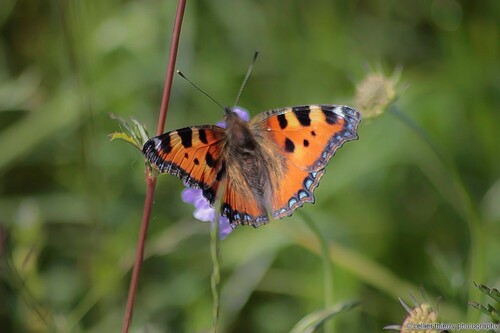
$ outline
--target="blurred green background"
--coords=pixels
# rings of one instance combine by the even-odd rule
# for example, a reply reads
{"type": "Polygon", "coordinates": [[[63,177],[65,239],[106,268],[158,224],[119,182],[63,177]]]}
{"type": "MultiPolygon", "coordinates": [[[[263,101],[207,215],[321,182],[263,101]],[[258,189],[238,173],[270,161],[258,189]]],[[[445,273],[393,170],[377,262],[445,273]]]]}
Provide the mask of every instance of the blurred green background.
{"type": "MultiPolygon", "coordinates": [[[[483,300],[472,282],[500,286],[500,133],[500,2],[496,0],[474,1],[437,0],[389,1],[264,1],[188,1],[176,66],[223,104],[232,104],[255,49],[262,52],[239,103],[254,115],[272,108],[310,103],[355,104],[356,85],[373,71],[391,76],[397,66],[404,67],[397,87],[399,116],[392,112],[362,122],[359,141],[349,143],[334,156],[316,193],[316,205],[307,204],[292,217],[257,229],[241,226],[222,242],[222,332],[288,332],[302,317],[324,307],[323,269],[318,240],[303,219],[308,216],[332,246],[334,303],[359,300],[361,305],[334,318],[335,332],[380,332],[385,325],[402,323],[405,313],[397,298],[409,299],[410,291],[422,302],[419,287],[424,288],[435,307],[438,297],[441,322],[490,321],[466,303],[483,300]]],[[[120,329],[145,195],[144,160],[137,150],[122,142],[109,142],[107,135],[120,129],[108,114],[136,118],[155,131],[177,1],[0,0],[0,332],[115,332],[120,329]]],[[[159,177],[133,323],[132,332],[207,332],[211,325],[209,226],[192,218],[192,207],[180,201],[181,181],[165,174],[159,177]]],[[[221,109],[177,76],[174,82],[166,129],[214,123],[222,118],[221,109]]]]}

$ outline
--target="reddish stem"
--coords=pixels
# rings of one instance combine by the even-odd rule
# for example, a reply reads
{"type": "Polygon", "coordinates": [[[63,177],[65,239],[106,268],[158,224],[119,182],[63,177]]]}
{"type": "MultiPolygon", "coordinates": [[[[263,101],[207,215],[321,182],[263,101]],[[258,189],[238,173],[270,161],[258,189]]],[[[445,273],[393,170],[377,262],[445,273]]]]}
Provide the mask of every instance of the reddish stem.
{"type": "Polygon", "coordinates": [[[142,221],[138,241],[136,252],[136,256],[129,288],[129,290],[126,307],[122,325],[122,333],[128,333],[132,317],[139,277],[143,259],[145,244],[150,218],[151,210],[153,202],[156,182],[156,178],[149,176],[150,170],[146,170],[146,186],[147,184],[146,196],[144,204],[142,221]]]}
{"type": "Polygon", "coordinates": [[[167,112],[170,96],[174,73],[180,35],[186,0],[179,0],[174,26],[170,48],[169,60],[166,77],[159,117],[158,121],[158,125],[156,135],[161,135],[163,132],[166,119],[167,112]]]}
{"type": "MultiPolygon", "coordinates": [[[[122,333],[128,333],[132,317],[136,294],[144,253],[145,242],[150,219],[156,183],[156,178],[151,176],[151,170],[146,169],[146,194],[140,231],[138,241],[135,261],[133,269],[122,327],[122,333]]],[[[186,2],[188,0],[179,0],[175,20],[170,49],[169,59],[158,122],[158,125],[156,134],[159,135],[163,133],[171,92],[180,35],[186,2]]]]}

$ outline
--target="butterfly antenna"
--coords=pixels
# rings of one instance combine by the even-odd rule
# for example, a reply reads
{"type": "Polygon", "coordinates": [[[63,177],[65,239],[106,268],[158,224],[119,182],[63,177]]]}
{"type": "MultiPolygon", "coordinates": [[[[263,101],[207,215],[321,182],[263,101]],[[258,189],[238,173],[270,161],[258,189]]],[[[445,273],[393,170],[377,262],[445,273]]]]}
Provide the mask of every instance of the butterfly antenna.
{"type": "Polygon", "coordinates": [[[257,59],[259,52],[260,51],[255,51],[253,59],[248,69],[244,79],[237,95],[234,105],[237,105],[241,96],[243,90],[249,78],[257,59]]]}
{"type": "Polygon", "coordinates": [[[216,104],[223,109],[225,108],[216,100],[206,92],[200,88],[186,77],[182,72],[178,70],[177,73],[177,74],[191,84],[193,87],[206,96],[210,99],[216,104]]]}

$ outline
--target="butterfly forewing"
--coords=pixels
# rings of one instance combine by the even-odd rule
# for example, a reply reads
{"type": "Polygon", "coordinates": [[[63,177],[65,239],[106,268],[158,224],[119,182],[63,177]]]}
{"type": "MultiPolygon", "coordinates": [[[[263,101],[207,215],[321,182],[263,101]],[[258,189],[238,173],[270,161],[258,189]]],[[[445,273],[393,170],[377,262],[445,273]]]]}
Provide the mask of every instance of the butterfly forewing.
{"type": "Polygon", "coordinates": [[[305,202],[314,202],[313,191],[317,186],[327,164],[337,149],[347,141],[357,139],[357,128],[360,118],[359,113],[353,109],[345,106],[327,105],[304,105],[269,111],[258,116],[252,121],[255,131],[259,133],[263,144],[272,143],[276,150],[276,154],[282,156],[286,163],[286,168],[283,179],[275,180],[272,203],[273,217],[278,218],[291,215],[293,211],[305,202]]]}
{"type": "Polygon", "coordinates": [[[326,105],[305,105],[268,111],[257,116],[253,122],[256,130],[262,133],[265,139],[275,143],[281,153],[285,156],[287,160],[293,162],[298,168],[310,171],[316,171],[324,168],[337,149],[346,141],[357,139],[357,128],[359,121],[359,113],[353,109],[346,106],[326,105]]]}
{"type": "Polygon", "coordinates": [[[225,137],[224,129],[217,126],[205,125],[207,126],[199,126],[189,127],[168,132],[148,140],[143,147],[143,153],[148,160],[161,172],[172,174],[184,181],[186,185],[195,188],[209,189],[212,185],[218,181],[218,174],[221,170],[223,165],[222,156],[225,137]]]}

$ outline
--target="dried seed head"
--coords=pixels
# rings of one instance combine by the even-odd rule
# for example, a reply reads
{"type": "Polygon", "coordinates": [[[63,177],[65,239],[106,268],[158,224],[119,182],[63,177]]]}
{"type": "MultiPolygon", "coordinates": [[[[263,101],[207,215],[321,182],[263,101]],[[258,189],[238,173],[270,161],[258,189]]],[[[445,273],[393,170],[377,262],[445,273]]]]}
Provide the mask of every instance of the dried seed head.
{"type": "Polygon", "coordinates": [[[437,323],[437,312],[434,311],[430,305],[426,303],[422,303],[422,304],[413,309],[405,319],[401,327],[401,333],[417,333],[415,332],[424,333],[438,333],[438,330],[430,329],[426,329],[416,330],[414,329],[423,323],[428,324],[437,323]]]}
{"type": "Polygon", "coordinates": [[[401,71],[400,69],[396,69],[396,70],[392,77],[386,77],[383,73],[377,72],[369,73],[364,80],[359,83],[356,88],[356,94],[355,101],[356,107],[362,114],[366,118],[375,117],[381,115],[397,97],[397,83],[398,83],[401,71]]]}
{"type": "Polygon", "coordinates": [[[450,327],[438,322],[438,311],[434,310],[430,304],[430,301],[424,290],[421,291],[425,301],[420,304],[414,296],[410,294],[415,307],[411,307],[404,302],[400,297],[399,300],[401,304],[408,314],[401,325],[389,325],[383,328],[389,330],[395,330],[401,333],[434,333],[449,332],[445,329],[451,328],[450,327]]]}

